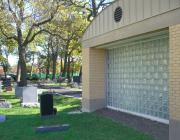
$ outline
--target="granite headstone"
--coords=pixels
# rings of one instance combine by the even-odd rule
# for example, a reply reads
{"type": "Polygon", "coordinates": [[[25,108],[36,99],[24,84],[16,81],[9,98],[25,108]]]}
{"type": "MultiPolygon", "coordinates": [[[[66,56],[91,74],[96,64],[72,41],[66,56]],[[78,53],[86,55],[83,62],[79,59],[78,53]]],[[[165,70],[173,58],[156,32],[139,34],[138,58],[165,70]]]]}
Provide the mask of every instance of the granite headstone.
{"type": "Polygon", "coordinates": [[[0,123],[7,121],[6,120],[6,116],[4,115],[0,115],[0,123]]]}

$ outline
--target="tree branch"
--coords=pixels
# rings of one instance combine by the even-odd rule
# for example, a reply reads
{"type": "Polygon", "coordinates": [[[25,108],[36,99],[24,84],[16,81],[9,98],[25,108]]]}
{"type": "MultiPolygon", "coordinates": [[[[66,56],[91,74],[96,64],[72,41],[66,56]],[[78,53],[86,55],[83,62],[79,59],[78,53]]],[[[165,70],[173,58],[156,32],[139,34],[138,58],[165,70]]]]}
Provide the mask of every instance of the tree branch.
{"type": "Polygon", "coordinates": [[[0,32],[1,30],[2,35],[6,37],[6,39],[10,40],[13,39],[16,41],[18,40],[16,36],[8,36],[3,30],[1,26],[0,28],[0,32]]]}
{"type": "Polygon", "coordinates": [[[58,6],[56,7],[55,11],[54,11],[50,13],[50,17],[47,19],[43,21],[37,22],[39,23],[34,23],[33,26],[37,26],[38,27],[47,23],[51,21],[54,17],[57,12],[58,9],[60,5],[56,5],[58,6]]]}
{"type": "Polygon", "coordinates": [[[38,27],[47,23],[51,21],[52,21],[52,20],[54,17],[59,7],[59,6],[58,4],[55,11],[51,13],[49,18],[44,20],[37,23],[34,23],[30,28],[27,35],[25,40],[23,44],[26,45],[30,42],[31,42],[31,39],[32,41],[34,34],[30,39],[30,37],[32,33],[34,28],[37,27],[38,27]]]}
{"type": "Polygon", "coordinates": [[[97,12],[101,6],[102,6],[105,1],[106,0],[101,0],[96,8],[97,12]]]}
{"type": "Polygon", "coordinates": [[[40,29],[40,30],[33,34],[31,38],[22,44],[25,46],[34,40],[35,37],[40,34],[44,32],[49,34],[53,36],[57,36],[62,39],[62,40],[67,41],[67,39],[64,39],[61,35],[54,33],[53,33],[50,31],[46,29],[40,29]]]}
{"type": "Polygon", "coordinates": [[[33,15],[31,14],[29,15],[28,15],[24,17],[23,16],[23,21],[26,20],[26,19],[31,17],[33,15]]]}
{"type": "Polygon", "coordinates": [[[15,21],[17,24],[17,18],[16,14],[12,9],[10,5],[10,1],[8,0],[8,8],[11,13],[12,14],[15,21]]]}
{"type": "Polygon", "coordinates": [[[33,41],[35,37],[43,32],[43,30],[40,30],[38,31],[32,35],[33,36],[29,39],[24,41],[26,42],[23,43],[23,46],[27,46],[29,43],[33,41]]]}
{"type": "Polygon", "coordinates": [[[58,37],[64,41],[65,41],[69,40],[64,38],[59,34],[55,33],[53,33],[50,31],[46,29],[43,29],[43,32],[45,32],[53,36],[57,36],[58,37]]]}
{"type": "Polygon", "coordinates": [[[18,5],[20,10],[19,11],[19,17],[23,23],[24,17],[24,2],[25,1],[21,0],[19,4],[20,5],[18,5]]]}
{"type": "Polygon", "coordinates": [[[78,4],[72,0],[69,0],[71,4],[75,6],[76,7],[83,8],[81,9],[86,8],[86,10],[91,11],[89,12],[93,11],[89,8],[85,6],[89,4],[87,2],[83,4],[85,5],[83,5],[78,4]]]}

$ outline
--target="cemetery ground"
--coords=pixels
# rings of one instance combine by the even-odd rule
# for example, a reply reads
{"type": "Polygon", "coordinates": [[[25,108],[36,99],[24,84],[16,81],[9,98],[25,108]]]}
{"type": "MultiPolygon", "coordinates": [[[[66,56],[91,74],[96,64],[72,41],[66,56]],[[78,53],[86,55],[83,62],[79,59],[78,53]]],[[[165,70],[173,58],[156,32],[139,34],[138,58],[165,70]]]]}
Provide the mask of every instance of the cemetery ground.
{"type": "Polygon", "coordinates": [[[114,122],[113,120],[100,116],[95,113],[68,114],[69,111],[76,110],[81,108],[81,100],[76,98],[72,98],[61,96],[54,96],[54,105],[57,109],[57,115],[48,119],[44,119],[40,118],[40,108],[22,108],[20,105],[20,100],[15,97],[14,92],[4,92],[0,95],[12,104],[12,108],[6,109],[0,108],[0,115],[7,115],[7,120],[0,124],[0,140],[154,140],[152,137],[142,133],[134,129],[128,127],[122,124],[114,122]],[[56,125],[59,124],[70,124],[70,128],[66,131],[60,132],[56,132],[40,133],[35,131],[35,128],[42,125],[56,125]]]}

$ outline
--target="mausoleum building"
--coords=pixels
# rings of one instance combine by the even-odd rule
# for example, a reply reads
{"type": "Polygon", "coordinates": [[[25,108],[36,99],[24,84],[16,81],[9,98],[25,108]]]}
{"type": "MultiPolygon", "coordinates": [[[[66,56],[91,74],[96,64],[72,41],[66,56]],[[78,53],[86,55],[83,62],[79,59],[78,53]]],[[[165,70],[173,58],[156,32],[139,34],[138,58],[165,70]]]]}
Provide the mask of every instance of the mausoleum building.
{"type": "Polygon", "coordinates": [[[169,140],[180,140],[180,0],[117,0],[106,8],[94,19],[85,32],[82,39],[83,51],[83,92],[82,107],[83,111],[91,112],[105,107],[127,113],[157,121],[163,123],[169,124],[169,140]]]}

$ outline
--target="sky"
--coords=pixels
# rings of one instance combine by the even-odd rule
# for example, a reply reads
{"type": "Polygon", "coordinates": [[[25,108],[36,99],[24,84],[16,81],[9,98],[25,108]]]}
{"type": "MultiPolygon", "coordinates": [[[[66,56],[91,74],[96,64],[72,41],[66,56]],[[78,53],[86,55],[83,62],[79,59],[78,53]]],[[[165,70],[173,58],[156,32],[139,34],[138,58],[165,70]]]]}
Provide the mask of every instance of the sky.
{"type": "MultiPolygon", "coordinates": [[[[10,66],[12,66],[17,65],[18,61],[18,56],[16,55],[12,55],[10,54],[8,58],[10,66]]],[[[39,46],[35,46],[37,47],[37,51],[41,52],[42,51],[44,50],[39,46]]],[[[36,57],[34,62],[37,63],[38,59],[36,57]]]]}
{"type": "Polygon", "coordinates": [[[9,59],[8,57],[10,65],[12,66],[17,65],[18,59],[18,57],[14,55],[9,55],[9,59]]]}

